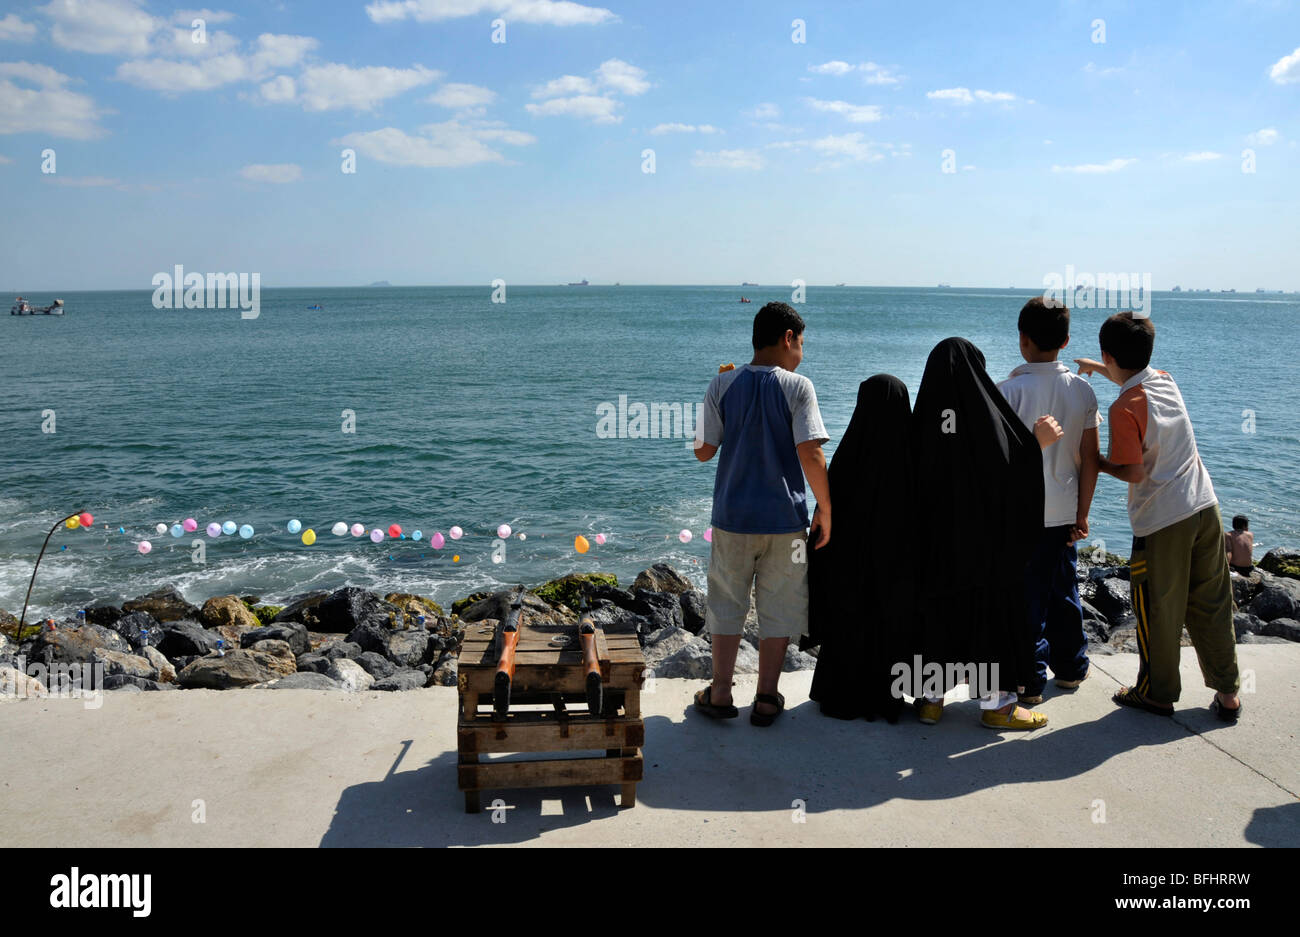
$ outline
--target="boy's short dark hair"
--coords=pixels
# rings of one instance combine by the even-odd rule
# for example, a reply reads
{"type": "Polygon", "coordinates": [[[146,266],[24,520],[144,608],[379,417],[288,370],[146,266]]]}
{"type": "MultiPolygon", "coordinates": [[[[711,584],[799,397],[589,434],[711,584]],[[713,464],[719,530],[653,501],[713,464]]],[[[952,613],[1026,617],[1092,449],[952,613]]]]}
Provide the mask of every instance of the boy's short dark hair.
{"type": "Polygon", "coordinates": [[[1039,351],[1046,352],[1058,351],[1069,338],[1070,311],[1063,303],[1036,295],[1024,305],[1019,313],[1018,324],[1019,331],[1027,336],[1039,351]]]}
{"type": "Polygon", "coordinates": [[[805,322],[791,306],[783,302],[769,302],[756,313],[753,322],[752,344],[755,350],[761,349],[777,344],[787,331],[792,331],[796,337],[802,334],[805,328],[805,322]]]}
{"type": "Polygon", "coordinates": [[[1244,515],[1237,515],[1232,518],[1232,526],[1235,531],[1245,531],[1249,529],[1249,523],[1248,518],[1244,515]]]}
{"type": "Polygon", "coordinates": [[[1130,310],[1111,315],[1101,326],[1099,338],[1100,349],[1114,358],[1119,367],[1128,370],[1139,370],[1148,366],[1152,355],[1155,333],[1154,325],[1149,317],[1135,317],[1130,310]]]}

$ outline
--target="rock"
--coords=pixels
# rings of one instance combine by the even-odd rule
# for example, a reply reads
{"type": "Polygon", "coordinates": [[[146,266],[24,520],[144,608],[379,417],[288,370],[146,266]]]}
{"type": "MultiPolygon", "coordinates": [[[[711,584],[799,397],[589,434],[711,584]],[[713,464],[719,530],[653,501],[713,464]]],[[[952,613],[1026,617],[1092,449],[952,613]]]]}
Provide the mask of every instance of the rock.
{"type": "Polygon", "coordinates": [[[353,692],[363,691],[370,688],[374,682],[374,678],[356,661],[344,658],[340,658],[333,661],[326,675],[339,682],[346,691],[353,692]]]}
{"type": "Polygon", "coordinates": [[[287,643],[296,655],[306,654],[311,650],[309,634],[305,625],[298,622],[284,622],[253,628],[240,634],[240,646],[249,647],[261,640],[279,640],[287,643]]]}
{"type": "Polygon", "coordinates": [[[346,635],[346,641],[356,645],[366,651],[385,653],[388,636],[392,633],[386,624],[372,619],[359,625],[346,635]]]}
{"type": "Polygon", "coordinates": [[[1266,636],[1279,637],[1292,642],[1300,642],[1300,621],[1289,618],[1277,618],[1265,623],[1261,633],[1266,636]]]}
{"type": "MultiPolygon", "coordinates": [[[[553,607],[563,605],[576,610],[585,596],[589,596],[594,586],[605,586],[618,587],[617,578],[611,574],[588,573],[584,574],[570,574],[547,583],[530,591],[545,603],[553,607]]],[[[503,617],[497,613],[490,617],[503,617]]],[[[462,613],[462,617],[470,618],[462,613]]]]}
{"type": "Polygon", "coordinates": [[[292,649],[287,642],[275,639],[264,639],[251,645],[249,649],[278,659],[281,663],[272,666],[272,668],[287,674],[296,672],[296,659],[292,649]]]}
{"type": "Polygon", "coordinates": [[[196,618],[199,612],[197,608],[186,601],[176,588],[169,586],[151,592],[124,603],[122,607],[124,612],[141,611],[147,612],[157,621],[162,623],[196,618]]]}
{"type": "Polygon", "coordinates": [[[174,661],[181,657],[203,656],[217,649],[218,635],[205,629],[196,622],[187,620],[163,623],[160,627],[162,636],[156,646],[166,657],[174,661]]]}
{"type": "Polygon", "coordinates": [[[252,650],[237,649],[226,652],[224,656],[212,654],[196,659],[184,667],[177,675],[177,682],[182,686],[223,690],[231,688],[244,687],[274,679],[284,674],[281,659],[252,650]]]}
{"type": "Polygon", "coordinates": [[[1262,584],[1263,578],[1258,568],[1248,576],[1243,576],[1234,571],[1230,573],[1234,602],[1238,608],[1243,608],[1249,605],[1262,584]]]}
{"type": "Polygon", "coordinates": [[[386,657],[400,667],[409,669],[417,667],[421,663],[427,662],[429,658],[429,636],[427,631],[413,629],[391,632],[387,635],[384,652],[386,657]]]}
{"type": "Polygon", "coordinates": [[[1244,644],[1287,644],[1291,643],[1287,638],[1268,635],[1246,634],[1240,639],[1239,643],[1244,644]]]}
{"type": "Polygon", "coordinates": [[[702,641],[692,641],[682,647],[676,652],[654,666],[653,671],[656,677],[668,678],[710,679],[712,675],[712,659],[710,647],[702,641]]]}
{"type": "Polygon", "coordinates": [[[356,587],[344,587],[332,593],[315,606],[314,612],[316,623],[312,630],[328,633],[349,634],[364,623],[376,623],[385,627],[391,627],[398,608],[384,601],[375,593],[356,587]]]}
{"type": "Polygon", "coordinates": [[[679,594],[694,590],[692,584],[666,563],[657,563],[638,574],[633,584],[633,592],[639,589],[653,592],[679,594]]]}
{"type": "Polygon", "coordinates": [[[300,671],[266,683],[257,684],[252,688],[265,689],[300,689],[334,691],[343,691],[344,687],[341,683],[321,673],[300,671]]]}
{"type": "Polygon", "coordinates": [[[694,635],[682,627],[666,627],[647,636],[643,650],[647,666],[653,669],[661,662],[671,657],[687,645],[700,640],[694,635]]]}
{"type": "Polygon", "coordinates": [[[298,656],[296,662],[298,672],[310,672],[322,674],[326,674],[332,661],[322,653],[310,652],[298,656]]]}
{"type": "Polygon", "coordinates": [[[457,686],[458,658],[452,655],[448,655],[442,659],[432,673],[429,685],[446,686],[457,686]]]}
{"type": "Polygon", "coordinates": [[[140,655],[149,661],[156,673],[155,680],[162,683],[175,683],[177,674],[173,664],[155,647],[146,644],[140,651],[140,655]]]}
{"type": "Polygon", "coordinates": [[[794,642],[787,646],[785,658],[782,668],[783,672],[814,670],[817,665],[817,658],[798,649],[794,642]]]}
{"type": "MultiPolygon", "coordinates": [[[[650,619],[606,600],[597,600],[589,612],[594,624],[609,634],[639,634],[643,640],[652,631],[650,619]]],[[[632,598],[628,592],[628,599],[632,598]]]]}
{"type": "Polygon", "coordinates": [[[323,591],[315,591],[297,596],[285,607],[273,617],[272,622],[299,622],[307,625],[310,630],[317,630],[315,626],[317,622],[315,609],[330,594],[323,591]]]}
{"type": "Polygon", "coordinates": [[[1090,602],[1109,621],[1115,621],[1131,613],[1130,582],[1117,578],[1107,578],[1097,582],[1095,592],[1090,602]]]}
{"type": "Polygon", "coordinates": [[[445,615],[441,606],[430,598],[407,593],[390,593],[384,596],[384,601],[400,610],[414,628],[416,616],[423,616],[426,620],[426,625],[445,615]]]}
{"type": "Polygon", "coordinates": [[[684,623],[683,612],[678,595],[674,593],[654,592],[634,587],[633,596],[642,603],[643,609],[636,610],[650,620],[649,631],[653,633],[667,627],[682,627],[684,623]]]}
{"type": "MultiPolygon", "coordinates": [[[[125,683],[119,684],[112,688],[120,692],[143,692],[142,688],[134,683],[127,682],[125,683]]],[[[105,689],[110,689],[106,687],[105,689]]]]}
{"type": "Polygon", "coordinates": [[[1093,567],[1089,567],[1087,573],[1087,579],[1092,582],[1099,582],[1105,579],[1116,578],[1126,580],[1130,580],[1130,570],[1128,566],[1097,566],[1093,567]]]}
{"type": "Polygon", "coordinates": [[[95,662],[94,650],[99,649],[128,653],[132,650],[131,645],[118,633],[102,626],[90,624],[64,624],[55,626],[53,630],[47,627],[41,628],[31,642],[27,654],[28,660],[58,663],[68,663],[95,662]]]}
{"type": "Polygon", "coordinates": [[[126,675],[155,681],[159,676],[157,668],[147,658],[123,652],[94,648],[95,663],[103,665],[105,676],[126,675]]]}
{"type": "Polygon", "coordinates": [[[398,666],[379,653],[372,651],[366,651],[359,655],[355,661],[377,680],[381,680],[391,676],[398,671],[398,666]]]}
{"type": "Polygon", "coordinates": [[[453,601],[451,609],[453,615],[461,615],[464,609],[484,599],[489,597],[492,593],[484,592],[477,592],[453,601]]]}
{"type": "Polygon", "coordinates": [[[109,604],[97,604],[86,607],[85,612],[85,622],[110,627],[126,614],[120,607],[109,604]]]}
{"type": "Polygon", "coordinates": [[[361,646],[353,642],[344,640],[331,645],[322,652],[327,659],[332,662],[339,659],[356,659],[364,650],[361,646]]]}
{"type": "Polygon", "coordinates": [[[254,630],[246,625],[220,625],[213,628],[208,629],[209,633],[223,642],[222,647],[228,650],[243,647],[243,635],[254,630]]]}
{"type": "Polygon", "coordinates": [[[743,639],[739,646],[734,670],[735,674],[752,674],[758,672],[759,662],[759,653],[755,645],[743,639]]]}
{"type": "Polygon", "coordinates": [[[1265,624],[1261,619],[1254,615],[1238,611],[1233,614],[1234,629],[1239,643],[1246,634],[1258,634],[1263,631],[1265,624]]]}
{"type": "Polygon", "coordinates": [[[40,681],[11,666],[0,665],[0,700],[8,700],[34,698],[44,698],[48,692],[44,684],[40,681]]]}
{"type": "Polygon", "coordinates": [[[1280,618],[1295,619],[1300,617],[1300,581],[1292,579],[1272,576],[1264,580],[1249,607],[1249,612],[1267,622],[1280,618]]]}
{"type": "MultiPolygon", "coordinates": [[[[462,606],[458,613],[465,622],[478,622],[490,618],[500,621],[508,613],[515,589],[505,589],[484,595],[473,602],[462,606]]],[[[525,591],[522,597],[522,605],[524,609],[533,611],[542,616],[548,617],[554,614],[554,609],[534,593],[525,591]]],[[[457,611],[456,606],[461,603],[453,603],[453,612],[457,611]]]]}
{"type": "Polygon", "coordinates": [[[158,622],[146,612],[138,611],[122,614],[107,626],[123,637],[134,650],[138,651],[145,646],[157,646],[163,638],[163,632],[158,622]]]}
{"type": "Polygon", "coordinates": [[[105,677],[102,688],[107,691],[121,690],[132,691],[161,691],[178,689],[177,684],[126,674],[113,674],[105,677]]]}
{"type": "Polygon", "coordinates": [[[392,675],[376,682],[372,685],[371,689],[381,691],[402,691],[422,688],[427,685],[427,676],[419,670],[412,669],[399,671],[392,675]]]}
{"type": "Polygon", "coordinates": [[[683,627],[693,634],[699,634],[705,626],[707,610],[705,595],[697,590],[692,589],[679,594],[679,602],[682,614],[683,627]]]}
{"type": "Polygon", "coordinates": [[[260,625],[268,625],[272,623],[277,615],[278,615],[284,610],[285,606],[279,605],[266,605],[250,604],[245,599],[245,603],[260,625]]]}
{"type": "Polygon", "coordinates": [[[259,628],[260,624],[257,618],[239,598],[233,595],[210,597],[203,605],[198,615],[200,623],[209,628],[214,628],[225,625],[240,626],[251,629],[259,628]]]}
{"type": "Polygon", "coordinates": [[[1259,565],[1266,571],[1275,575],[1295,579],[1300,579],[1300,550],[1284,548],[1276,548],[1267,552],[1265,556],[1259,565]]]}

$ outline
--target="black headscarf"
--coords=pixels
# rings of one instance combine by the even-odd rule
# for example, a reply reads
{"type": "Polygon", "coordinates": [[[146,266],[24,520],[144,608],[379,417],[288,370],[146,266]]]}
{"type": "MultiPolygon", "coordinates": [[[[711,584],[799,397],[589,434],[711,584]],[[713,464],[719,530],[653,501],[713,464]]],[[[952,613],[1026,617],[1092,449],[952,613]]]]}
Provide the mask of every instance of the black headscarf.
{"type": "Polygon", "coordinates": [[[809,574],[809,643],[821,645],[810,696],[821,704],[823,713],[842,718],[885,716],[891,722],[897,719],[903,701],[890,693],[892,665],[910,655],[907,620],[913,592],[909,534],[913,504],[912,418],[908,390],[901,381],[889,375],[876,375],[860,384],[855,411],[833,458],[828,472],[832,510],[832,538],[824,548],[811,550],[809,574]]]}
{"type": "Polygon", "coordinates": [[[971,664],[998,662],[1001,689],[1013,689],[1030,675],[1034,657],[1025,622],[1023,570],[1042,530],[1044,490],[1041,447],[985,371],[985,356],[966,339],[950,338],[937,344],[928,359],[914,410],[918,543],[917,562],[923,572],[917,595],[918,649],[926,662],[971,664]]]}

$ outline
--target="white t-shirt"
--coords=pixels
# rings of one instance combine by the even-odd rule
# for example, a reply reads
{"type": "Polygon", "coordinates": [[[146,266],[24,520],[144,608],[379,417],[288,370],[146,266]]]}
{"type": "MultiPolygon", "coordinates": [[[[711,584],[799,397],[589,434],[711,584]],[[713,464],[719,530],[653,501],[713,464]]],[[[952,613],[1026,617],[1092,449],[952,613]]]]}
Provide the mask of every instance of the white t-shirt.
{"type": "Polygon", "coordinates": [[[1063,430],[1063,437],[1042,453],[1045,485],[1044,527],[1072,526],[1077,520],[1081,458],[1080,447],[1083,431],[1098,427],[1101,422],[1096,396],[1088,381],[1073,372],[1061,361],[1025,363],[1013,370],[1008,378],[997,386],[1028,428],[1032,428],[1042,414],[1054,417],[1063,430]]]}

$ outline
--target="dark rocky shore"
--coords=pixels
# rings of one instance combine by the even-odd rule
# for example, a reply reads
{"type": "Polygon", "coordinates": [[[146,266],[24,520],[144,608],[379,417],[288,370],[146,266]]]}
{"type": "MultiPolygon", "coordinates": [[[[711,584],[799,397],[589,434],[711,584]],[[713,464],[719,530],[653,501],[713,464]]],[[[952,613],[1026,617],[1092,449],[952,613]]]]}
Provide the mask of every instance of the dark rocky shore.
{"type": "MultiPolygon", "coordinates": [[[[511,590],[474,594],[455,601],[448,611],[427,597],[403,593],[379,594],[352,586],[294,596],[283,605],[266,603],[256,596],[218,595],[195,607],[173,587],[165,587],[120,605],[94,604],[76,618],[28,625],[19,636],[16,617],[0,610],[0,695],[46,695],[45,684],[59,669],[99,671],[94,687],[131,692],[200,688],[315,689],[341,691],[397,691],[457,683],[457,659],[466,623],[497,622],[505,613],[511,590]]],[[[628,589],[606,574],[572,574],[526,591],[524,598],[524,620],[576,623],[576,609],[585,600],[596,623],[610,633],[636,633],[652,670],[657,677],[709,678],[712,651],[705,628],[705,596],[667,564],[657,564],[639,574],[628,589]]],[[[1233,574],[1238,643],[1300,642],[1300,550],[1271,550],[1249,578],[1233,574]]],[[[1078,576],[1091,654],[1136,651],[1135,620],[1131,607],[1127,567],[1119,556],[1081,550],[1078,576]]],[[[757,672],[757,625],[752,607],[735,672],[757,672]]],[[[817,651],[801,651],[792,645],[787,652],[785,671],[812,669],[817,651]]]]}

